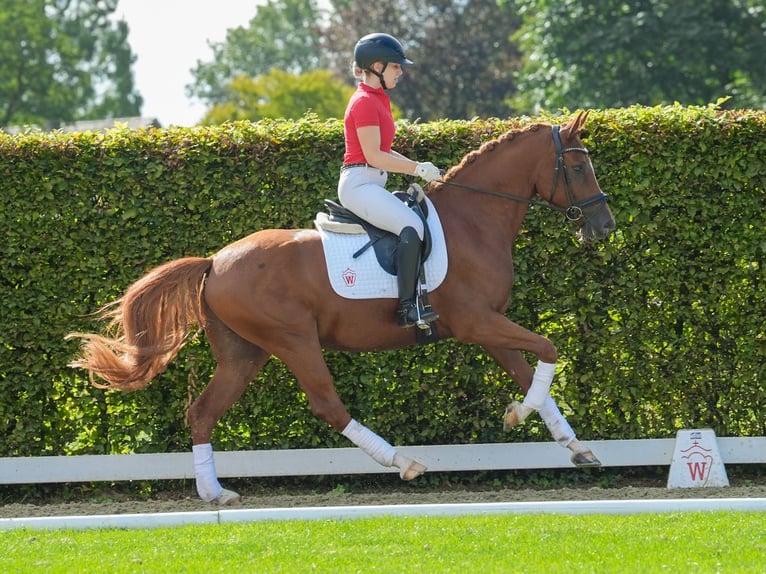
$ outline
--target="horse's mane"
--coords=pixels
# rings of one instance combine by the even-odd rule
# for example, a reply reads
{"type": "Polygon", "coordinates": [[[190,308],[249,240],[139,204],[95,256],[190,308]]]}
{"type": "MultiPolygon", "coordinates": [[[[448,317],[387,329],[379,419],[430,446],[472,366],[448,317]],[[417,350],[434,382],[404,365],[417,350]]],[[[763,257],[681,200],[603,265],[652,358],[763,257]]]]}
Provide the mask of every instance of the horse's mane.
{"type": "Polygon", "coordinates": [[[480,157],[495,150],[498,146],[510,142],[519,136],[538,131],[541,127],[550,125],[548,124],[537,123],[518,128],[512,129],[500,136],[481,145],[478,149],[467,153],[459,163],[449,169],[443,177],[443,181],[448,181],[452,179],[465,167],[473,163],[480,157]]]}

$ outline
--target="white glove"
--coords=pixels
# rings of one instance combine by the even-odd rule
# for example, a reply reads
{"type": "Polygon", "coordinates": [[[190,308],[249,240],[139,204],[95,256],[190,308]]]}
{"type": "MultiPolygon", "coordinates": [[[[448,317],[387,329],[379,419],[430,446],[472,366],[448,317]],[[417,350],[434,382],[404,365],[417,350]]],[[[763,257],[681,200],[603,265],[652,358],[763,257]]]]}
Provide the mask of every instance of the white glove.
{"type": "Polygon", "coordinates": [[[440,179],[442,175],[442,171],[430,162],[417,163],[415,171],[415,175],[423,179],[427,182],[429,182],[440,179]]]}

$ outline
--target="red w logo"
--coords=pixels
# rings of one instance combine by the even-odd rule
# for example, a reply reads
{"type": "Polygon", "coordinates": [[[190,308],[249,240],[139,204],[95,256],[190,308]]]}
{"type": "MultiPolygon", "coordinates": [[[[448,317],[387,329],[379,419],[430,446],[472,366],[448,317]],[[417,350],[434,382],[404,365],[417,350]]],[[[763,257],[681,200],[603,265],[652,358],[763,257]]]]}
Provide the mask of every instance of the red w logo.
{"type": "Polygon", "coordinates": [[[348,287],[352,287],[355,285],[356,277],[357,276],[356,272],[349,268],[347,268],[343,273],[342,277],[345,283],[348,287]]]}
{"type": "Polygon", "coordinates": [[[702,480],[705,476],[707,462],[688,462],[687,464],[692,480],[702,480]]]}

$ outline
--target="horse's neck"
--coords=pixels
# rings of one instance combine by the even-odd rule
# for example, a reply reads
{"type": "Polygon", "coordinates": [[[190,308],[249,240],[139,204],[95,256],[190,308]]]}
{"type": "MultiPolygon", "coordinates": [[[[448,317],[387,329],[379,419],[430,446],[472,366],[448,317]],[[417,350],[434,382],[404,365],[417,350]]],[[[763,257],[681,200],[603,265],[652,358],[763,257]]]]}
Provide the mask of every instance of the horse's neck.
{"type": "MultiPolygon", "coordinates": [[[[463,177],[459,175],[453,180],[456,185],[445,185],[442,190],[432,196],[432,200],[443,221],[445,233],[449,233],[451,227],[468,236],[471,241],[486,248],[496,246],[500,249],[508,249],[513,246],[528,208],[528,203],[509,197],[499,197],[482,191],[501,191],[493,188],[488,182],[479,178],[463,177]]],[[[522,191],[517,197],[531,196],[531,191],[522,191]]],[[[508,189],[500,192],[511,193],[508,189]]]]}

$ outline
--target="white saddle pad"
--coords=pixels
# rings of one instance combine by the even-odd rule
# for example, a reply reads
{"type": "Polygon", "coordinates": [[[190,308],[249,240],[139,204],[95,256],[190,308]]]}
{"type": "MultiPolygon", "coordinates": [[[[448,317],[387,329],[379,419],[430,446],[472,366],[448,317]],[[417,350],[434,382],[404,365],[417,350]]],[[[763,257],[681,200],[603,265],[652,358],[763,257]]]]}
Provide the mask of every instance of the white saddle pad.
{"type": "MultiPolygon", "coordinates": [[[[383,270],[377,260],[372,245],[356,259],[352,256],[370,240],[368,236],[359,225],[360,233],[350,233],[348,227],[338,228],[339,232],[329,231],[322,222],[326,215],[321,213],[314,223],[321,237],[331,284],[337,295],[351,299],[398,298],[397,278],[383,270]]],[[[426,196],[428,215],[427,222],[431,232],[432,246],[431,253],[425,263],[426,288],[429,292],[437,288],[443,281],[447,272],[447,255],[442,226],[433,204],[426,196]]]]}

